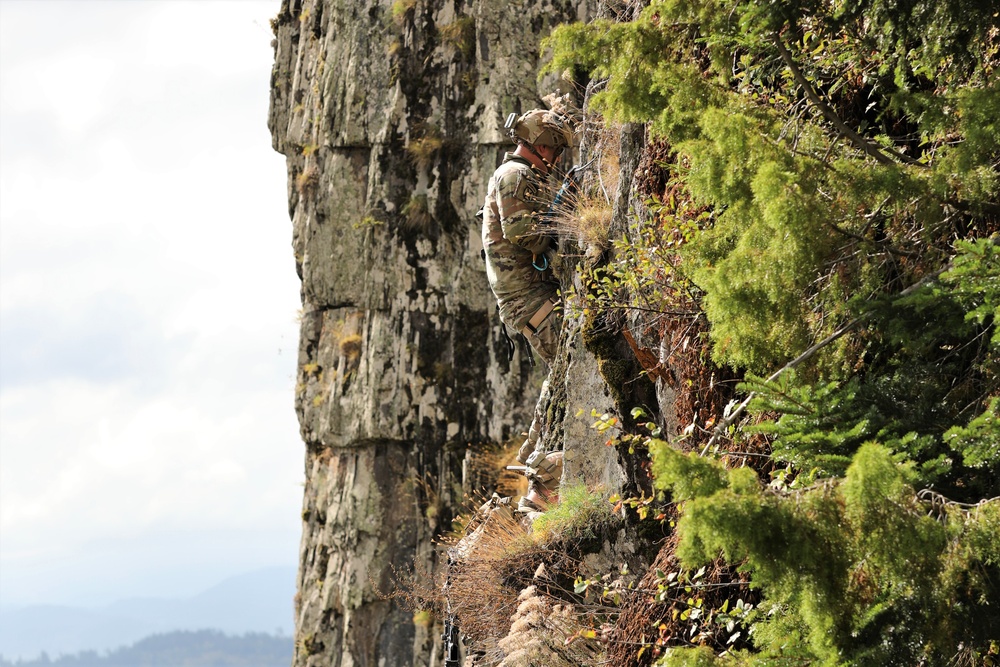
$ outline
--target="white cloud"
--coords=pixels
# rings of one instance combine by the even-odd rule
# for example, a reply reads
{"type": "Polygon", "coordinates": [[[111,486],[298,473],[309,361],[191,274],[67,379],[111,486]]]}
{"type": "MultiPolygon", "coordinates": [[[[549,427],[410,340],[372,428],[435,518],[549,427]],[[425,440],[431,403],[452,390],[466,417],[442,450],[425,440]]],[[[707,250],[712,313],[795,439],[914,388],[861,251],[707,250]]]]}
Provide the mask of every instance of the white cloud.
{"type": "Polygon", "coordinates": [[[0,1],[0,449],[0,603],[106,601],[115,597],[190,592],[223,576],[274,562],[292,563],[297,551],[302,449],[292,408],[298,290],[290,247],[284,159],[271,151],[266,120],[271,59],[269,19],[279,8],[275,2],[16,2],[0,1]]]}

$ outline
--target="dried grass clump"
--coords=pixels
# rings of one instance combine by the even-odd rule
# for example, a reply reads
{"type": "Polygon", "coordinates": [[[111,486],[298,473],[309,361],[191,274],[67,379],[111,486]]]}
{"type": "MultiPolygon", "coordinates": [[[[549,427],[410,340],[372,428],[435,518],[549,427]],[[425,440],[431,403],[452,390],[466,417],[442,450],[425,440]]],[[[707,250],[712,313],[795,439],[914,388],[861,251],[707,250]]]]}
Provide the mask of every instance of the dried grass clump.
{"type": "Polygon", "coordinates": [[[586,154],[595,160],[582,175],[580,188],[575,195],[562,202],[556,208],[553,222],[562,235],[577,239],[590,253],[601,252],[609,247],[614,204],[619,178],[619,134],[616,127],[606,126],[601,122],[591,120],[586,123],[585,135],[590,142],[586,154]]]}
{"type": "Polygon", "coordinates": [[[310,164],[297,176],[295,184],[296,190],[301,197],[306,197],[316,192],[319,182],[319,170],[314,164],[310,164]]]}
{"type": "Polygon", "coordinates": [[[516,574],[517,567],[511,568],[512,562],[531,558],[532,546],[525,527],[517,516],[494,511],[485,522],[477,525],[473,520],[466,529],[468,534],[479,531],[474,544],[459,544],[460,540],[453,540],[452,552],[466,551],[462,558],[451,565],[447,580],[447,595],[451,611],[457,618],[462,631],[477,649],[489,651],[495,648],[497,640],[507,634],[511,617],[516,610],[518,593],[530,580],[530,573],[526,580],[516,574]]]}
{"type": "Polygon", "coordinates": [[[426,195],[414,195],[402,209],[401,213],[403,217],[403,225],[405,229],[427,234],[433,229],[433,219],[429,210],[428,199],[426,195]]]}
{"type": "Polygon", "coordinates": [[[498,646],[506,655],[497,667],[530,667],[534,665],[544,665],[548,667],[575,667],[595,664],[600,653],[600,646],[591,638],[581,637],[581,632],[587,629],[580,624],[581,614],[571,605],[559,603],[533,585],[522,591],[518,598],[519,605],[512,619],[509,635],[498,641],[498,646]]]}
{"type": "MultiPolygon", "coordinates": [[[[505,469],[509,465],[520,465],[516,457],[523,438],[518,438],[503,445],[485,446],[468,449],[464,466],[466,479],[470,488],[483,490],[487,497],[494,492],[503,497],[517,498],[527,493],[527,479],[520,473],[505,469]]],[[[482,497],[476,507],[487,498],[482,497]]]]}
{"type": "Polygon", "coordinates": [[[435,616],[433,612],[427,609],[417,611],[413,615],[413,622],[415,626],[423,628],[431,628],[435,621],[435,616]]]}
{"type": "MultiPolygon", "coordinates": [[[[475,664],[479,667],[495,665],[505,658],[507,653],[498,642],[509,634],[512,619],[520,604],[519,598],[522,590],[534,584],[538,595],[548,597],[550,605],[564,604],[578,598],[573,593],[573,580],[580,566],[579,562],[566,553],[565,545],[545,546],[533,540],[520,516],[496,510],[485,523],[470,522],[465,534],[477,534],[473,544],[458,544],[460,536],[452,536],[450,554],[457,560],[451,566],[447,579],[447,599],[470,649],[481,653],[475,664]],[[544,571],[544,578],[537,578],[544,571]]],[[[559,642],[563,642],[575,629],[564,635],[560,635],[559,642]]]]}
{"type": "Polygon", "coordinates": [[[601,198],[587,197],[578,202],[575,218],[577,228],[576,234],[586,247],[598,248],[602,250],[607,248],[609,244],[609,233],[611,226],[613,214],[612,206],[601,198]]]}
{"type": "Polygon", "coordinates": [[[474,519],[466,526],[464,535],[472,535],[472,539],[452,535],[450,553],[456,561],[451,567],[447,587],[447,598],[471,649],[482,652],[475,664],[479,667],[501,664],[507,667],[532,664],[553,666],[591,664],[599,651],[598,632],[591,627],[592,618],[574,606],[582,600],[574,590],[574,581],[581,571],[580,555],[599,533],[603,534],[615,519],[609,502],[601,491],[591,492],[581,485],[566,488],[558,504],[540,517],[533,528],[516,514],[501,510],[490,513],[485,521],[474,519]]]}
{"type": "Polygon", "coordinates": [[[340,352],[346,359],[349,365],[354,365],[358,360],[360,356],[362,347],[362,336],[359,334],[350,334],[342,337],[339,341],[339,348],[340,352]]]}
{"type": "Polygon", "coordinates": [[[423,136],[410,140],[406,146],[406,150],[416,168],[420,171],[426,170],[430,165],[445,143],[439,133],[435,128],[428,128],[423,136]]]}
{"type": "MultiPolygon", "coordinates": [[[[475,667],[513,667],[532,664],[556,667],[598,664],[605,632],[587,609],[578,605],[584,601],[574,590],[575,579],[583,570],[581,555],[595,532],[605,534],[604,517],[612,507],[602,493],[588,493],[584,487],[567,487],[561,503],[550,510],[549,528],[535,532],[513,509],[514,502],[494,501],[492,512],[480,512],[481,497],[470,510],[465,521],[460,516],[455,523],[463,528],[440,539],[440,562],[433,572],[418,564],[412,573],[394,572],[394,591],[379,596],[391,600],[414,614],[414,622],[425,625],[451,614],[457,624],[475,667]],[[442,568],[445,553],[451,565],[442,568]]],[[[507,446],[470,452],[465,464],[470,473],[481,468],[484,479],[492,469],[491,485],[503,486],[505,482],[496,478],[497,471],[514,459],[518,442],[507,446]]],[[[524,483],[520,474],[508,484],[524,483]]]]}

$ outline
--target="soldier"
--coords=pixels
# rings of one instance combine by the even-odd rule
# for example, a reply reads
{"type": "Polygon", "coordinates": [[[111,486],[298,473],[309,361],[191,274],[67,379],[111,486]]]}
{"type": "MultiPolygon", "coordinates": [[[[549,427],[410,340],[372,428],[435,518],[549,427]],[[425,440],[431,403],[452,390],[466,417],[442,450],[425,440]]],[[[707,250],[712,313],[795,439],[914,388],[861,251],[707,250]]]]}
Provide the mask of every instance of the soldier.
{"type": "Polygon", "coordinates": [[[483,239],[488,279],[498,302],[502,321],[526,337],[538,354],[550,365],[556,354],[561,317],[556,310],[559,284],[553,277],[550,264],[554,233],[544,219],[551,199],[544,190],[545,180],[565,149],[573,144],[573,129],[570,119],[556,112],[535,109],[514,119],[512,113],[507,124],[511,139],[517,143],[516,149],[506,155],[490,181],[483,211],[483,239]]]}
{"type": "Polygon", "coordinates": [[[515,509],[511,507],[512,498],[500,496],[496,493],[480,507],[466,528],[466,534],[449,552],[449,557],[456,561],[468,559],[473,553],[479,541],[490,531],[492,521],[494,536],[512,537],[510,530],[515,524],[529,531],[534,520],[558,502],[559,492],[563,468],[563,451],[545,452],[538,451],[531,454],[525,466],[508,466],[507,470],[515,470],[525,475],[529,479],[528,493],[521,497],[515,509]]]}
{"type": "MultiPolygon", "coordinates": [[[[516,118],[512,113],[505,125],[517,147],[512,153],[507,153],[490,180],[484,206],[482,235],[488,280],[499,305],[501,321],[523,335],[549,367],[555,358],[562,321],[559,305],[559,284],[552,274],[551,255],[554,250],[554,232],[546,219],[551,198],[545,188],[545,181],[566,148],[573,146],[574,132],[572,122],[567,116],[553,111],[534,109],[516,118]]],[[[541,417],[537,409],[526,440],[519,451],[518,460],[524,463],[534,450],[540,433],[541,417]]]]}
{"type": "Polygon", "coordinates": [[[535,451],[528,457],[524,471],[529,480],[528,493],[520,499],[516,512],[523,514],[528,521],[529,525],[552,505],[558,502],[559,492],[563,468],[563,459],[564,455],[562,451],[556,451],[545,454],[540,451],[535,451]]]}

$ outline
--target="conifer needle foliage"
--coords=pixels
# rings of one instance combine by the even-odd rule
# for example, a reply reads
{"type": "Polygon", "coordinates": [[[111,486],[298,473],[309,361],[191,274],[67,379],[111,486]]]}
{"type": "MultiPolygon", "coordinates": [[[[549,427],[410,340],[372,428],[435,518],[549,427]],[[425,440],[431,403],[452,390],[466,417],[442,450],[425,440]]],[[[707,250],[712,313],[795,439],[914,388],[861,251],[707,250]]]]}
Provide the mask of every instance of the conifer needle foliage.
{"type": "MultiPolygon", "coordinates": [[[[668,276],[657,312],[670,312],[670,290],[681,291],[708,320],[706,348],[713,361],[741,375],[754,427],[727,414],[706,451],[684,454],[680,442],[650,441],[656,485],[682,504],[678,555],[688,568],[722,556],[745,571],[763,596],[750,632],[754,650],[718,654],[706,647],[668,651],[663,665],[983,665],[1000,663],[1000,207],[1000,11],[993,0],[831,1],[653,0],[629,22],[605,20],[560,27],[549,37],[550,71],[576,70],[599,81],[589,107],[611,121],[646,123],[654,140],[670,148],[665,191],[655,193],[633,239],[613,245],[618,267],[645,266],[658,257],[654,239],[681,238],[662,267],[646,267],[648,275],[668,276]],[[770,441],[770,457],[764,465],[728,470],[713,458],[753,433],[770,441]],[[664,204],[680,192],[685,206],[664,204]]],[[[607,293],[632,294],[635,311],[649,310],[651,280],[610,274],[607,293]]]]}
{"type": "Polygon", "coordinates": [[[709,562],[720,552],[751,575],[751,583],[766,595],[752,632],[759,651],[733,654],[716,661],[697,651],[675,651],[665,665],[754,665],[758,664],[885,665],[949,664],[963,648],[988,654],[1000,630],[996,605],[1000,595],[1000,503],[994,501],[963,508],[942,499],[927,504],[912,484],[918,477],[910,465],[897,463],[887,448],[868,442],[857,451],[843,479],[783,493],[759,484],[755,474],[747,468],[728,469],[692,454],[682,454],[661,440],[652,447],[659,485],[687,501],[678,527],[681,539],[677,554],[688,566],[709,562]],[[691,484],[691,474],[701,481],[691,484]]]}

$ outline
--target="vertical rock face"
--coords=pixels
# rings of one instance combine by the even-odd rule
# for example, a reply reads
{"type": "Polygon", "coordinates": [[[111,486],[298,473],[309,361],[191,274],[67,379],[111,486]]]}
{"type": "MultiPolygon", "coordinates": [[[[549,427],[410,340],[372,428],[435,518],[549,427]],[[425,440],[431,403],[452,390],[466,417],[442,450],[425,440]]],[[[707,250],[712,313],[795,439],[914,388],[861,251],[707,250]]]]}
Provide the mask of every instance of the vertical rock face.
{"type": "Polygon", "coordinates": [[[413,625],[411,615],[377,593],[392,589],[392,573],[434,563],[431,538],[449,519],[462,494],[462,461],[470,444],[508,441],[527,426],[542,376],[518,356],[510,369],[481,261],[479,231],[474,221],[489,177],[506,147],[501,128],[505,114],[540,106],[540,96],[553,91],[552,82],[536,82],[540,40],[556,23],[586,19],[594,0],[284,0],[274,24],[276,38],[270,122],[274,148],[287,157],[294,254],[302,285],[302,318],[296,407],[307,450],[298,604],[295,666],[433,665],[434,631],[413,625]]]}

